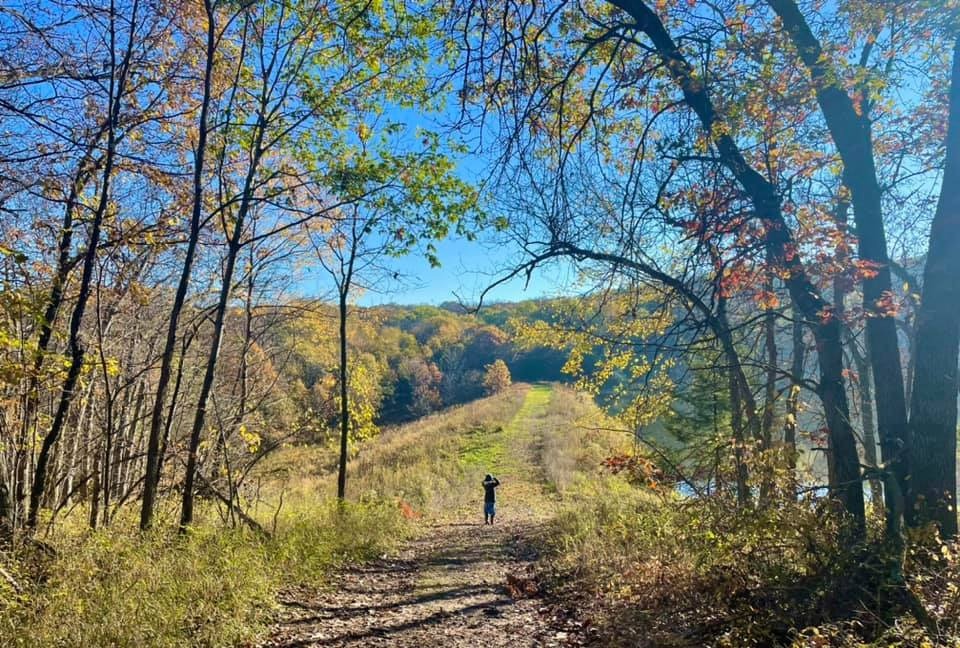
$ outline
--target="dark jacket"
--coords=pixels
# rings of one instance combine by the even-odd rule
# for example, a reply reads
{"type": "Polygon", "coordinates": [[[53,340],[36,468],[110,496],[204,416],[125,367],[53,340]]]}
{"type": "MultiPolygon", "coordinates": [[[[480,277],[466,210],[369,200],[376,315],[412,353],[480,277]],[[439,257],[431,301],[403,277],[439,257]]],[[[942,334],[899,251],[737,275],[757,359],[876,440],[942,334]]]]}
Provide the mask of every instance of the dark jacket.
{"type": "Polygon", "coordinates": [[[491,480],[485,480],[482,482],[485,492],[485,497],[484,499],[485,503],[492,503],[496,501],[496,497],[495,490],[500,484],[499,480],[495,478],[491,480]]]}

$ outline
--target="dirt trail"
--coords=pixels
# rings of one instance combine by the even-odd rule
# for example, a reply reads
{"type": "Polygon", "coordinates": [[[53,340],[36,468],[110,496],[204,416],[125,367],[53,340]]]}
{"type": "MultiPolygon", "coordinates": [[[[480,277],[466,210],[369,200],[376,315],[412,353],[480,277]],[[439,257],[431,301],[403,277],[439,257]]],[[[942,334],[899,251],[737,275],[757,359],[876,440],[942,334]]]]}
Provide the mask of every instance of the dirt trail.
{"type": "Polygon", "coordinates": [[[288,610],[265,647],[333,646],[462,647],[470,646],[562,646],[564,634],[552,630],[553,613],[538,597],[512,598],[506,576],[524,578],[536,557],[526,543],[531,528],[521,523],[486,526],[479,524],[438,524],[395,557],[342,571],[327,592],[290,591],[282,602],[288,610]]]}
{"type": "Polygon", "coordinates": [[[549,514],[542,506],[530,506],[531,501],[547,502],[538,461],[542,432],[540,420],[552,395],[549,386],[532,387],[520,412],[501,438],[490,441],[500,445],[497,452],[508,458],[504,463],[502,505],[496,526],[483,525],[479,500],[473,520],[466,512],[459,521],[435,523],[395,555],[340,571],[325,590],[290,589],[280,598],[285,610],[263,648],[322,646],[350,647],[359,646],[433,647],[564,646],[574,639],[564,628],[566,615],[559,607],[545,603],[530,579],[537,557],[532,540],[549,514]]]}

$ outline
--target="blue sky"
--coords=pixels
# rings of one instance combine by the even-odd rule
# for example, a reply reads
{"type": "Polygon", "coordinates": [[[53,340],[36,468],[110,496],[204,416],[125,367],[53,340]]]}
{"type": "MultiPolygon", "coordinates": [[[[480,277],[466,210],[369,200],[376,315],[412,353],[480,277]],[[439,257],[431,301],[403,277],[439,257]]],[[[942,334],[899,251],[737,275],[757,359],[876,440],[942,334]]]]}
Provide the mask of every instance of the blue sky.
{"type": "MultiPolygon", "coordinates": [[[[401,285],[382,293],[368,292],[359,300],[366,305],[391,303],[412,304],[433,304],[460,299],[472,304],[484,289],[503,274],[511,259],[516,257],[516,253],[492,240],[468,241],[457,237],[439,242],[437,246],[442,266],[432,269],[423,257],[415,254],[389,262],[407,280],[401,285]]],[[[499,286],[487,295],[486,301],[517,301],[558,295],[571,278],[568,271],[556,267],[541,269],[532,276],[529,285],[525,285],[525,278],[517,278],[506,284],[499,286]]]]}
{"type": "MultiPolygon", "coordinates": [[[[358,303],[367,306],[390,304],[438,304],[459,299],[472,305],[484,289],[501,276],[517,254],[503,243],[488,236],[475,241],[454,237],[436,243],[442,267],[433,269],[423,256],[415,253],[401,258],[387,259],[385,265],[402,277],[400,281],[379,284],[376,290],[366,290],[358,295],[358,303]]],[[[560,295],[574,280],[573,273],[566,267],[552,266],[537,271],[527,285],[524,278],[517,278],[496,288],[486,296],[485,302],[510,302],[560,295]]],[[[326,297],[331,287],[325,273],[307,270],[300,284],[302,291],[314,297],[326,297]]]]}
{"type": "MultiPolygon", "coordinates": [[[[414,251],[405,257],[384,259],[383,266],[402,277],[399,281],[380,281],[374,290],[366,290],[358,295],[358,303],[367,306],[387,304],[436,304],[460,300],[473,305],[485,288],[503,276],[523,258],[516,246],[506,241],[502,233],[482,230],[474,242],[455,236],[434,242],[441,264],[441,268],[432,268],[423,255],[414,251]]],[[[441,114],[432,114],[415,109],[390,106],[377,120],[383,123],[396,122],[404,124],[403,132],[398,137],[400,147],[406,147],[404,140],[414,143],[421,141],[418,129],[444,133],[450,138],[467,145],[470,153],[450,153],[457,161],[457,175],[475,186],[481,186],[492,168],[485,154],[493,151],[482,151],[478,129],[456,125],[459,108],[452,97],[441,114]]],[[[560,295],[572,282],[573,276],[567,267],[554,266],[538,270],[527,282],[525,277],[520,277],[497,287],[485,296],[485,302],[510,302],[560,295]]],[[[304,293],[316,297],[328,296],[331,286],[326,274],[308,269],[299,285],[304,293]]],[[[492,142],[489,134],[485,139],[488,147],[492,142]]]]}

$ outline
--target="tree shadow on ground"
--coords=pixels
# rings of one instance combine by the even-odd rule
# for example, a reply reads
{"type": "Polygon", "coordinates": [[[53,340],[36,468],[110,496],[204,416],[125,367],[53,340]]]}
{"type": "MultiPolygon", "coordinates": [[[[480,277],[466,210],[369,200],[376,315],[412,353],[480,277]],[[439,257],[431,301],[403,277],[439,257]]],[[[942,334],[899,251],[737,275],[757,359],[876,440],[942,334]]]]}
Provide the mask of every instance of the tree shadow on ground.
{"type": "Polygon", "coordinates": [[[509,598],[500,599],[467,605],[450,610],[443,609],[423,617],[416,617],[402,623],[372,627],[361,631],[351,631],[324,638],[297,639],[278,645],[284,648],[302,648],[307,646],[340,645],[376,638],[386,638],[410,630],[422,628],[438,624],[455,615],[466,615],[483,610],[499,614],[502,607],[513,604],[513,600],[509,598]]]}

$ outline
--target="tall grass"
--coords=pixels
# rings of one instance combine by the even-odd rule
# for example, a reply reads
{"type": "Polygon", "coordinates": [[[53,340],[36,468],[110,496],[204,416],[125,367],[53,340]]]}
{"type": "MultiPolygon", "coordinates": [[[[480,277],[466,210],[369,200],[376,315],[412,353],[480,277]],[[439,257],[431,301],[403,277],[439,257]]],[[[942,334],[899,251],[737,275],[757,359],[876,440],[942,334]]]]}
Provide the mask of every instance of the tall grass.
{"type": "Polygon", "coordinates": [[[571,489],[579,488],[580,484],[589,484],[605,479],[602,474],[601,463],[607,457],[627,450],[628,442],[625,433],[616,431],[617,424],[607,417],[594,403],[589,396],[567,387],[557,387],[550,406],[543,417],[543,446],[540,460],[547,483],[560,494],[574,495],[571,489]]]}
{"type": "MultiPolygon", "coordinates": [[[[404,535],[404,522],[394,506],[383,503],[348,504],[342,507],[318,500],[297,502],[278,515],[276,533],[268,538],[245,529],[222,528],[213,511],[206,509],[188,535],[179,537],[172,527],[160,526],[147,535],[136,532],[133,520],[119,520],[109,528],[87,533],[67,523],[54,535],[55,559],[43,567],[40,579],[19,595],[8,590],[0,601],[0,646],[230,646],[251,640],[259,634],[275,608],[275,594],[284,584],[320,582],[331,568],[345,561],[362,560],[382,554],[404,535]]],[[[37,570],[28,561],[18,565],[18,574],[37,570]]]]}
{"type": "Polygon", "coordinates": [[[56,553],[54,557],[39,555],[0,556],[0,564],[25,587],[18,593],[0,579],[0,646],[34,647],[77,646],[230,646],[252,641],[260,634],[276,608],[276,592],[285,585],[322,583],[331,570],[342,563],[366,560],[383,554],[415,530],[398,505],[400,499],[422,510],[442,510],[466,499],[468,490],[461,450],[464,437],[475,430],[496,431],[509,423],[523,402],[527,387],[518,384],[502,394],[440,413],[385,433],[363,445],[350,467],[348,486],[349,503],[339,505],[333,497],[334,476],[329,470],[334,453],[323,447],[289,447],[267,460],[252,481],[258,483],[248,507],[253,517],[272,533],[267,537],[244,528],[226,528],[213,502],[201,503],[191,533],[179,537],[175,531],[174,502],[164,503],[154,532],[139,534],[133,509],[121,511],[110,527],[91,532],[85,526],[85,513],[79,509],[59,521],[47,540],[56,553]]]}

